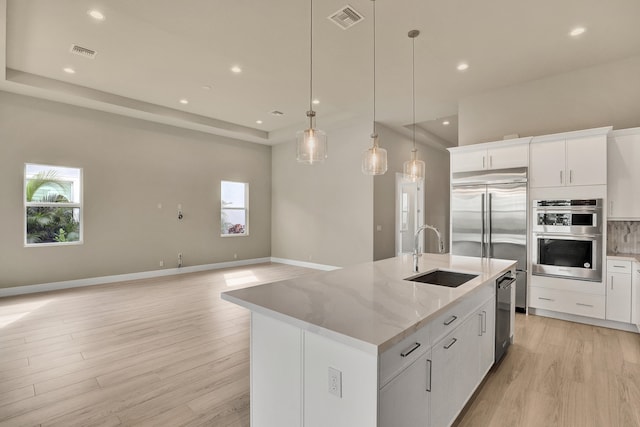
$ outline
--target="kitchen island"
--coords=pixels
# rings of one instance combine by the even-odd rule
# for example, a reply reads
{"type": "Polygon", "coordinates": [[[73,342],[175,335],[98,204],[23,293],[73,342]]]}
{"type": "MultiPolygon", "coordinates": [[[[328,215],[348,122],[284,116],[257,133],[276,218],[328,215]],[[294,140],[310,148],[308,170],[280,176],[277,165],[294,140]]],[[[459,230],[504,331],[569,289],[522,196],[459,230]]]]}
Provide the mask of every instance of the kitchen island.
{"type": "Polygon", "coordinates": [[[411,255],[355,265],[342,269],[223,293],[222,298],[251,310],[251,426],[355,426],[450,425],[493,363],[495,299],[495,279],[516,266],[514,261],[446,255],[423,254],[418,261],[421,274],[436,269],[468,273],[478,276],[456,288],[433,285],[404,280],[416,276],[411,255]]]}

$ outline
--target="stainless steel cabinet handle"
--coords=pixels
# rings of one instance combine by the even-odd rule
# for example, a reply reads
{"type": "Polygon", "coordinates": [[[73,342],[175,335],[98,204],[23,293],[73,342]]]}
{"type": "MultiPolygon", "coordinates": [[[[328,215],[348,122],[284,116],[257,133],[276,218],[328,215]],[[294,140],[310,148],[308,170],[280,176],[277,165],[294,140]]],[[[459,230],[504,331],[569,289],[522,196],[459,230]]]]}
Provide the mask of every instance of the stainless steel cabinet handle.
{"type": "Polygon", "coordinates": [[[482,313],[478,313],[479,319],[479,331],[478,336],[482,336],[484,331],[483,330],[483,324],[482,326],[483,321],[483,317],[482,313]]]}
{"type": "Polygon", "coordinates": [[[421,344],[416,342],[416,343],[409,348],[400,353],[401,357],[406,357],[412,353],[414,351],[421,346],[421,344]]]}
{"type": "Polygon", "coordinates": [[[541,297],[538,297],[538,299],[548,301],[554,301],[553,299],[541,297]]]}
{"type": "Polygon", "coordinates": [[[485,169],[485,156],[483,156],[482,159],[482,169],[485,169]]]}
{"type": "Polygon", "coordinates": [[[615,277],[611,276],[611,290],[613,290],[613,284],[614,278],[615,277]]]}
{"type": "Polygon", "coordinates": [[[428,374],[427,382],[426,392],[431,392],[432,380],[431,381],[432,375],[432,361],[428,359],[426,361],[428,365],[427,376],[428,374]]]}
{"type": "Polygon", "coordinates": [[[454,315],[447,319],[448,320],[444,321],[444,325],[449,325],[454,322],[457,318],[458,317],[454,315]]]}
{"type": "Polygon", "coordinates": [[[572,177],[573,173],[572,172],[574,171],[570,170],[570,183],[572,183],[572,177]]]}
{"type": "Polygon", "coordinates": [[[613,265],[613,267],[618,268],[626,268],[626,266],[622,265],[613,265]]]}
{"type": "Polygon", "coordinates": [[[494,167],[492,165],[492,155],[490,155],[489,158],[489,166],[490,168],[494,167]]]}
{"type": "Polygon", "coordinates": [[[593,308],[595,306],[588,304],[580,303],[576,303],[576,305],[580,306],[589,307],[593,308]]]}
{"type": "Polygon", "coordinates": [[[610,204],[609,215],[613,215],[613,201],[610,201],[610,204]]]}
{"type": "Polygon", "coordinates": [[[563,172],[564,171],[560,170],[560,182],[562,185],[563,181],[563,172]]]}
{"type": "Polygon", "coordinates": [[[444,349],[448,349],[452,347],[457,341],[457,339],[456,338],[452,338],[452,339],[448,344],[444,346],[444,349]]]}
{"type": "Polygon", "coordinates": [[[487,312],[483,310],[483,315],[482,332],[485,333],[487,332],[487,312]]]}

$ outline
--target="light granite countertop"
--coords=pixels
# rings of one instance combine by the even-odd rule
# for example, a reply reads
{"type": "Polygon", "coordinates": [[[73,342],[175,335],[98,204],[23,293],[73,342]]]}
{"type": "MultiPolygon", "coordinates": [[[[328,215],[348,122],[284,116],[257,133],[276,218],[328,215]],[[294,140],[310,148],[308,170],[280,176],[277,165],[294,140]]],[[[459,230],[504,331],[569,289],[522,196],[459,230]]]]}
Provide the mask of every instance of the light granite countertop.
{"type": "Polygon", "coordinates": [[[607,253],[607,259],[616,260],[633,261],[631,262],[636,261],[640,262],[640,254],[635,254],[613,253],[607,253]]]}
{"type": "Polygon", "coordinates": [[[364,263],[328,272],[315,273],[296,278],[222,293],[222,299],[235,303],[252,311],[266,315],[368,352],[380,354],[426,323],[461,298],[500,276],[504,272],[515,267],[515,261],[458,256],[447,254],[422,254],[419,263],[420,273],[412,272],[413,260],[411,255],[364,263]],[[479,276],[456,288],[417,283],[402,279],[437,269],[476,274],[479,276]]]}

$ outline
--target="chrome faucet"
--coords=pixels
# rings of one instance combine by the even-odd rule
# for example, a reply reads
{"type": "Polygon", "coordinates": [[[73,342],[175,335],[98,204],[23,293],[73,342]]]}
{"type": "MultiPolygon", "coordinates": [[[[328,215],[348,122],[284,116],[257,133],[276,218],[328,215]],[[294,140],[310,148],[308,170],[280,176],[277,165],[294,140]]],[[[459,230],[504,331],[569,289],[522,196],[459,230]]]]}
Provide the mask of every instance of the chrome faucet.
{"type": "Polygon", "coordinates": [[[427,229],[433,230],[436,234],[438,239],[439,253],[444,253],[444,243],[441,236],[440,232],[438,231],[436,227],[428,225],[424,225],[419,227],[415,233],[415,243],[413,255],[414,265],[414,271],[417,272],[419,271],[418,266],[418,260],[421,255],[419,252],[419,235],[422,230],[427,229]]]}

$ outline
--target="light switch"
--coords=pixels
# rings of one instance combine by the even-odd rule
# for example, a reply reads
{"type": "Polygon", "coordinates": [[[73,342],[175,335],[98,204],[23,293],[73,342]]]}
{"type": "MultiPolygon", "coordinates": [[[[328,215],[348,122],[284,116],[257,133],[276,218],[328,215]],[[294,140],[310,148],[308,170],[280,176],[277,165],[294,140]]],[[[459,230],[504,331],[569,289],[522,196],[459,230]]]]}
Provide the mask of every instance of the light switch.
{"type": "Polygon", "coordinates": [[[382,227],[381,225],[377,225],[376,228],[376,230],[379,231],[377,232],[382,231],[382,227]]]}

